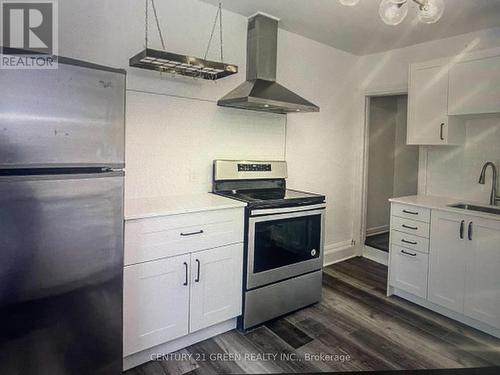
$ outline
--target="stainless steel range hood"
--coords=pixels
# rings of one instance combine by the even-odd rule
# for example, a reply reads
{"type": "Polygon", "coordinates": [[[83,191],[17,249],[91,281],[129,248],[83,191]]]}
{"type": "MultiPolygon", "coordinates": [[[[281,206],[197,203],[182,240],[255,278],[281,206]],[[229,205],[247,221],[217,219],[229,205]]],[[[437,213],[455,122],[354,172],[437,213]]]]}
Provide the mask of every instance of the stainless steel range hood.
{"type": "Polygon", "coordinates": [[[249,18],[247,41],[247,81],[242,84],[218,101],[219,106],[284,114],[302,112],[319,112],[319,107],[284,87],[276,82],[277,56],[278,19],[264,14],[259,13],[249,18]]]}

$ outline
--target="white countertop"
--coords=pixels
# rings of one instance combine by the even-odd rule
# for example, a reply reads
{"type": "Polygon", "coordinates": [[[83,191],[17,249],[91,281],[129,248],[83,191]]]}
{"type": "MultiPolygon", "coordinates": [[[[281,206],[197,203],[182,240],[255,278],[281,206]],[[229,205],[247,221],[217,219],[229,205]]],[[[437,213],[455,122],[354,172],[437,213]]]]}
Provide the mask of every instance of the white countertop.
{"type": "Polygon", "coordinates": [[[151,198],[142,198],[125,200],[125,220],[130,220],[180,214],[205,211],[245,207],[246,203],[232,199],[223,197],[210,193],[204,193],[202,194],[171,196],[167,196],[151,198]]]}
{"type": "Polygon", "coordinates": [[[449,207],[449,205],[460,203],[471,204],[478,206],[493,207],[485,204],[452,198],[439,196],[421,195],[414,195],[403,197],[393,198],[389,199],[390,202],[416,206],[462,214],[472,216],[482,217],[489,219],[500,220],[500,215],[491,214],[482,212],[449,207]]]}

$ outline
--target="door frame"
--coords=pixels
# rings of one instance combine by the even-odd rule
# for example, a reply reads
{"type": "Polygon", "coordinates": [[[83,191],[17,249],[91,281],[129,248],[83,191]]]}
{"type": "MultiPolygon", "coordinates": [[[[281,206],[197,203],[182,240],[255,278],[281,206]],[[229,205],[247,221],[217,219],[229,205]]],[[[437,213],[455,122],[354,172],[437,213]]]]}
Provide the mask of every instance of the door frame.
{"type": "Polygon", "coordinates": [[[363,124],[360,137],[360,151],[359,173],[357,174],[359,177],[359,206],[356,211],[360,213],[359,218],[359,222],[355,225],[357,234],[356,236],[359,244],[357,247],[357,256],[363,256],[366,237],[367,217],[368,174],[369,142],[370,110],[371,98],[375,97],[394,96],[408,95],[408,86],[400,87],[391,87],[372,90],[366,90],[363,94],[362,102],[364,113],[363,124]]]}

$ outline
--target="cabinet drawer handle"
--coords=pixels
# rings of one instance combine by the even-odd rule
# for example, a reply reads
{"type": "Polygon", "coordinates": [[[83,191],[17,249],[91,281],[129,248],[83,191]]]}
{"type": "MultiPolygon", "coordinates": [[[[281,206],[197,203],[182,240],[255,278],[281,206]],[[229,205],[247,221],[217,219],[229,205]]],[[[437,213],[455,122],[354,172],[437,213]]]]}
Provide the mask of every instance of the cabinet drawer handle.
{"type": "Polygon", "coordinates": [[[400,241],[407,244],[416,245],[419,243],[411,241],[410,241],[403,239],[400,241]]]}
{"type": "Polygon", "coordinates": [[[183,236],[190,236],[202,234],[205,232],[203,230],[199,230],[201,231],[187,233],[181,232],[180,235],[183,236]]]}
{"type": "Polygon", "coordinates": [[[445,124],[443,123],[441,123],[440,126],[440,140],[445,140],[444,137],[444,128],[445,124]]]}
{"type": "Polygon", "coordinates": [[[401,250],[401,253],[407,255],[414,257],[418,256],[417,255],[416,253],[411,253],[404,251],[406,250],[401,250]]]}
{"type": "Polygon", "coordinates": [[[197,264],[197,275],[195,279],[195,282],[199,282],[200,280],[200,272],[201,264],[199,260],[197,259],[195,260],[197,264]]]}
{"type": "Polygon", "coordinates": [[[408,214],[414,215],[418,215],[420,213],[416,212],[410,211],[404,209],[402,212],[408,214]]]}
{"type": "Polygon", "coordinates": [[[462,220],[460,226],[460,230],[459,235],[460,233],[460,239],[464,239],[464,226],[465,222],[466,221],[462,220]]]}
{"type": "Polygon", "coordinates": [[[473,222],[471,221],[468,226],[468,240],[471,241],[472,241],[473,231],[473,222]]]}
{"type": "Polygon", "coordinates": [[[407,224],[403,224],[402,227],[408,229],[414,230],[418,230],[418,227],[414,227],[406,225],[407,224]]]}
{"type": "Polygon", "coordinates": [[[185,282],[182,284],[185,286],[189,285],[188,284],[188,263],[186,262],[184,262],[185,270],[185,282]]]}

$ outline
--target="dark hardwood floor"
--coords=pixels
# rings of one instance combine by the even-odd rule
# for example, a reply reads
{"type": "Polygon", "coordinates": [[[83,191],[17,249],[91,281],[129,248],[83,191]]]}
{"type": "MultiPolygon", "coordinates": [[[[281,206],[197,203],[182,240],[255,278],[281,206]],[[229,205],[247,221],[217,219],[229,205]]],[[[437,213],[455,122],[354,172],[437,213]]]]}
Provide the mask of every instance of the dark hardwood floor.
{"type": "Polygon", "coordinates": [[[364,258],[355,258],[325,268],[323,282],[323,299],[320,303],[269,323],[244,334],[236,331],[232,331],[189,347],[175,354],[184,358],[149,363],[128,371],[125,375],[207,374],[268,373],[286,373],[303,372],[454,368],[496,366],[500,365],[500,341],[490,336],[396,297],[385,297],[387,268],[364,258]]]}
{"type": "Polygon", "coordinates": [[[379,234],[366,237],[365,244],[366,245],[371,247],[388,253],[389,251],[389,232],[384,232],[386,233],[381,233],[379,234]]]}

